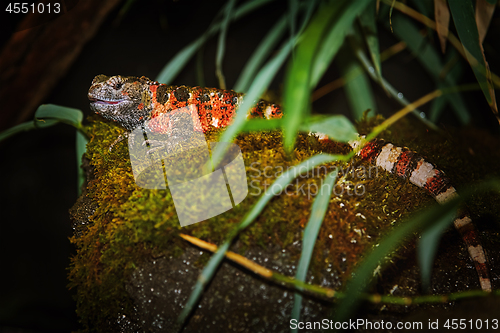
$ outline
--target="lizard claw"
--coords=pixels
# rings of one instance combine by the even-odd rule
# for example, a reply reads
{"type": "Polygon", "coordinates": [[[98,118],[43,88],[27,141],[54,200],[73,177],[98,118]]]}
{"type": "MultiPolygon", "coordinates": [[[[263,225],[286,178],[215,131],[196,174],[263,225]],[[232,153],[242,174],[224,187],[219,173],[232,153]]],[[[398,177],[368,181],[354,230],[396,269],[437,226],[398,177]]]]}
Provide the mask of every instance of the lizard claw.
{"type": "MultiPolygon", "coordinates": [[[[155,140],[145,140],[142,142],[142,146],[147,146],[145,145],[153,146],[158,146],[162,147],[166,145],[165,144],[163,141],[155,140]]],[[[157,147],[153,147],[155,148],[157,147]]]]}
{"type": "Polygon", "coordinates": [[[112,145],[110,145],[108,150],[110,151],[108,152],[111,152],[115,145],[122,141],[123,141],[123,139],[127,136],[125,135],[119,135],[117,139],[110,144],[112,145]]]}
{"type": "Polygon", "coordinates": [[[150,155],[154,153],[167,147],[166,143],[164,141],[152,140],[145,140],[142,142],[142,146],[146,146],[147,145],[149,149],[146,152],[147,155],[150,155]]]}
{"type": "Polygon", "coordinates": [[[141,144],[144,146],[148,144],[149,148],[146,152],[147,155],[150,155],[159,151],[164,150],[168,152],[169,150],[170,152],[171,145],[172,144],[167,141],[150,140],[146,140],[141,144]]]}

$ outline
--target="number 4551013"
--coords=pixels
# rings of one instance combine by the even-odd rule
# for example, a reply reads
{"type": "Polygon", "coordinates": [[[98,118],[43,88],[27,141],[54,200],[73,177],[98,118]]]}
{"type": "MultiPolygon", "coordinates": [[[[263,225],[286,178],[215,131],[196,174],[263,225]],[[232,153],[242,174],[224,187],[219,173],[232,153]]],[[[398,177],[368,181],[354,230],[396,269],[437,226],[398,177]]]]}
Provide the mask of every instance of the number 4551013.
{"type": "Polygon", "coordinates": [[[478,320],[469,319],[471,320],[461,319],[448,319],[443,326],[447,329],[461,329],[480,330],[484,329],[489,330],[490,328],[495,330],[499,328],[499,323],[498,319],[487,320],[476,319],[478,320]]]}
{"type": "Polygon", "coordinates": [[[9,3],[5,11],[7,12],[16,14],[21,13],[36,13],[40,14],[45,13],[49,14],[53,13],[57,14],[61,12],[61,3],[37,3],[39,4],[31,3],[9,3]]]}

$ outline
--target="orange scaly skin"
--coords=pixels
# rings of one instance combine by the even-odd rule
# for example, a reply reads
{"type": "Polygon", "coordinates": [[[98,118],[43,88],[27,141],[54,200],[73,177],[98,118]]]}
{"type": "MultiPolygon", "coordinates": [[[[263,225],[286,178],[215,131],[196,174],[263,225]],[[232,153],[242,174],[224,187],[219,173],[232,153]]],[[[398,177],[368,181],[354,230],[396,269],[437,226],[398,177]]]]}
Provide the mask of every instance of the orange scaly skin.
{"type": "MultiPolygon", "coordinates": [[[[199,119],[201,129],[195,126],[193,130],[205,132],[212,128],[226,127],[231,121],[236,109],[241,103],[243,95],[230,90],[223,90],[212,88],[177,86],[169,86],[152,81],[145,77],[133,77],[115,76],[111,77],[100,75],[95,77],[87,95],[91,101],[91,109],[105,118],[115,121],[121,126],[131,131],[139,126],[146,126],[146,130],[153,132],[168,133],[171,129],[170,117],[179,112],[189,112],[193,120],[199,119]],[[194,108],[183,108],[192,105],[196,106],[197,114],[193,112],[194,108]]],[[[249,112],[249,118],[280,118],[282,114],[280,106],[263,101],[259,101],[249,112]]],[[[198,120],[192,123],[197,124],[198,120]]]]}

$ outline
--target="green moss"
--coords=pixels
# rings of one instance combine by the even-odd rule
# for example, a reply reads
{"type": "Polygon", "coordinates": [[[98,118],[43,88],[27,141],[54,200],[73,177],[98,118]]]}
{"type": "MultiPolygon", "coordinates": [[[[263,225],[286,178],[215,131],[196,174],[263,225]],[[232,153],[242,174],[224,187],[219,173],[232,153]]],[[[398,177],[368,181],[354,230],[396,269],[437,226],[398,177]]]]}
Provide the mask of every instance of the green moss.
{"type": "MultiPolygon", "coordinates": [[[[253,206],[265,188],[270,186],[279,175],[287,169],[320,152],[344,154],[350,150],[346,145],[331,143],[327,145],[310,136],[299,135],[296,148],[290,156],[286,155],[281,144],[282,136],[280,132],[252,133],[238,136],[235,142],[241,148],[247,171],[249,194],[246,199],[232,210],[203,222],[181,228],[176,213],[169,190],[146,190],[136,186],[131,169],[126,142],[119,142],[110,153],[107,148],[123,130],[94,116],[88,129],[91,136],[86,155],[94,169],[95,178],[88,183],[88,196],[98,204],[92,223],[81,237],[72,237],[78,251],[72,262],[70,273],[71,287],[77,287],[78,314],[86,327],[105,327],[108,319],[130,312],[131,305],[124,286],[128,276],[139,263],[153,256],[175,256],[181,254],[187,245],[178,235],[182,232],[219,245],[232,229],[253,206]]],[[[326,263],[340,273],[340,280],[346,280],[361,257],[394,223],[432,200],[422,190],[366,163],[355,160],[348,163],[332,163],[318,168],[296,179],[288,189],[288,193],[273,198],[254,223],[240,235],[241,251],[254,246],[266,247],[271,243],[287,248],[298,258],[300,254],[291,244],[301,240],[303,231],[307,223],[316,190],[326,174],[336,168],[341,172],[317,241],[312,266],[315,275],[321,274],[326,263]]],[[[378,118],[359,125],[367,130],[382,120],[378,118]]],[[[207,133],[207,141],[216,141],[220,132],[207,133]]],[[[394,130],[385,134],[396,138],[401,132],[394,130]]],[[[447,146],[434,145],[436,151],[447,146]]],[[[458,163],[450,159],[447,164],[458,163]]]]}

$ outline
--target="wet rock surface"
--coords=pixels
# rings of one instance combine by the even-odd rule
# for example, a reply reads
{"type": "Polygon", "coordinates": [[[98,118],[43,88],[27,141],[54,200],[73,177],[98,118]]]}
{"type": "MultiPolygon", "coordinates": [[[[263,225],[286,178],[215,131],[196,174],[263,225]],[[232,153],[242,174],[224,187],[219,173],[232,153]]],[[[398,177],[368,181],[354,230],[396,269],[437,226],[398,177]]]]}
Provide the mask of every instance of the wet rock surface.
{"type": "MultiPolygon", "coordinates": [[[[289,330],[289,322],[293,305],[294,291],[272,283],[226,261],[221,266],[213,280],[205,291],[197,309],[184,328],[188,332],[284,332],[289,330]]],[[[177,258],[157,258],[143,264],[131,276],[126,289],[134,301],[138,317],[141,321],[139,325],[129,330],[122,326],[125,332],[134,332],[139,329],[148,332],[156,332],[175,331],[177,318],[189,298],[193,285],[201,271],[194,263],[198,260],[202,252],[190,247],[183,255],[177,258]]],[[[266,251],[260,250],[257,254],[247,250],[246,255],[268,267],[289,275],[295,274],[295,265],[291,265],[289,255],[271,248],[266,251]]],[[[306,298],[303,303],[303,316],[305,320],[320,320],[328,316],[328,303],[310,300],[306,298]]]]}

